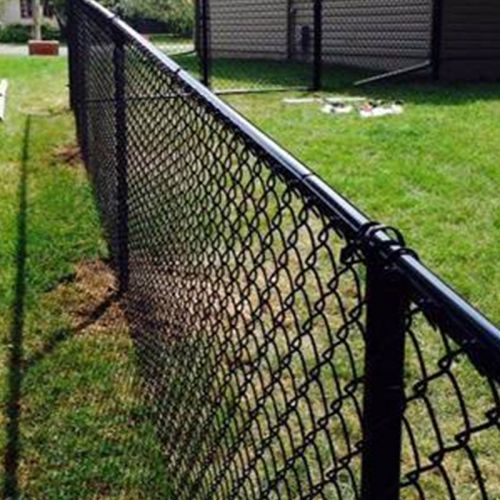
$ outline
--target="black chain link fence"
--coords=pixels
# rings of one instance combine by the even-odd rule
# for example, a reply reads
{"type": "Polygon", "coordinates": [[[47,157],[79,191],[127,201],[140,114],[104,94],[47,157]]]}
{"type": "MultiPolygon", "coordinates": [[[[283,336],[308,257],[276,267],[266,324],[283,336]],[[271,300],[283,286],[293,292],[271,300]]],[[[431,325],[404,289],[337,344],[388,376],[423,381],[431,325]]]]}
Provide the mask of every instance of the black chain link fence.
{"type": "Polygon", "coordinates": [[[70,67],[72,103],[77,121],[78,135],[120,281],[142,381],[141,391],[162,448],[167,479],[176,498],[352,498],[375,499],[418,498],[500,498],[500,396],[500,332],[424,267],[396,231],[372,222],[162,53],[92,0],[70,1],[70,67]]]}

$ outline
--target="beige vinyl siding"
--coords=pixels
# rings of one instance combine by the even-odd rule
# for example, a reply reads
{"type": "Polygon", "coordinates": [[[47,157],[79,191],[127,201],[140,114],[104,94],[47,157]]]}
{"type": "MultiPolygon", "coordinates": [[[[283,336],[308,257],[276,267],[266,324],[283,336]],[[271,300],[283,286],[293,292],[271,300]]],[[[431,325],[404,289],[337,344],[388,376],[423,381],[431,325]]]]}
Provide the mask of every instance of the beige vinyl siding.
{"type": "Polygon", "coordinates": [[[442,46],[442,77],[449,79],[482,79],[495,80],[500,79],[500,0],[444,0],[442,46]]]}
{"type": "Polygon", "coordinates": [[[211,49],[214,57],[249,58],[256,59],[285,59],[288,53],[287,34],[287,0],[210,0],[211,36],[211,49]]]}
{"type": "MultiPolygon", "coordinates": [[[[33,18],[23,18],[21,14],[21,4],[20,0],[8,0],[2,5],[1,0],[0,1],[0,25],[21,24],[29,26],[33,25],[33,18]]],[[[58,26],[57,25],[57,20],[53,16],[52,18],[44,17],[44,23],[48,24],[54,27],[58,26]]]]}
{"type": "MultiPolygon", "coordinates": [[[[324,60],[328,63],[384,70],[396,69],[425,61],[429,58],[432,20],[432,0],[324,0],[323,27],[324,60]]],[[[313,0],[211,0],[212,36],[212,50],[215,57],[219,56],[285,59],[289,52],[297,59],[312,58],[313,16],[313,0]],[[304,25],[309,28],[311,40],[306,54],[303,50],[302,35],[304,25]],[[288,8],[294,13],[289,17],[288,8]]]]}
{"type": "Polygon", "coordinates": [[[0,4],[0,24],[8,25],[9,24],[24,24],[28,25],[32,24],[32,20],[28,18],[22,18],[21,13],[20,4],[20,0],[7,0],[3,6],[3,8],[0,4]]]}
{"type": "Polygon", "coordinates": [[[324,0],[324,34],[323,38],[325,61],[350,66],[371,68],[381,70],[391,70],[420,63],[429,59],[431,47],[432,15],[432,0],[324,0]]]}

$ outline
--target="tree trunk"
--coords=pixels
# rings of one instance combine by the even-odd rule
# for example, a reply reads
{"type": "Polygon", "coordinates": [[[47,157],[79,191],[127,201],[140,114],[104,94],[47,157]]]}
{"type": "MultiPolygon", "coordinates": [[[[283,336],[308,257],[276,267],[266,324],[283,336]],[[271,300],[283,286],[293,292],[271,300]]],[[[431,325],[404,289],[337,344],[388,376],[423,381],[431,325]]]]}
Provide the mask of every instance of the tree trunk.
{"type": "Polygon", "coordinates": [[[34,40],[42,40],[42,33],[43,11],[43,6],[41,0],[33,0],[33,10],[34,32],[34,40]]]}

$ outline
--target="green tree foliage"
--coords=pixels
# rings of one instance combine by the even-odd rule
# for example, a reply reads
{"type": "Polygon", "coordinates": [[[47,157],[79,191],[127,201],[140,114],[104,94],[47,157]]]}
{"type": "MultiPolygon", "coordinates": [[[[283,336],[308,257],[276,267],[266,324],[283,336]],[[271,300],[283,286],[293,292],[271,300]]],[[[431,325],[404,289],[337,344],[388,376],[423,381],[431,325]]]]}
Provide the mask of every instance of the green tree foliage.
{"type": "Polygon", "coordinates": [[[191,31],[193,26],[193,0],[120,0],[120,6],[126,16],[133,17],[144,17],[165,22],[170,27],[176,31],[185,33],[191,31]]]}
{"type": "MultiPolygon", "coordinates": [[[[182,34],[187,34],[192,32],[194,21],[194,11],[193,0],[99,0],[101,4],[120,13],[123,17],[131,19],[150,19],[160,21],[165,23],[173,33],[182,34]]],[[[61,18],[65,18],[65,0],[52,0],[61,18]]]]}

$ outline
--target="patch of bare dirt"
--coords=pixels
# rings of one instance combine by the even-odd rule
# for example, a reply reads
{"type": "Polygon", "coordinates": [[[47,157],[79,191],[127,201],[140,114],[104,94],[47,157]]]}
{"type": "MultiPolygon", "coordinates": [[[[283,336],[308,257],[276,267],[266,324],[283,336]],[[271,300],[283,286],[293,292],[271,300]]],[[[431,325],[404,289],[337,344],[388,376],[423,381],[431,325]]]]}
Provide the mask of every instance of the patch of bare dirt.
{"type": "Polygon", "coordinates": [[[81,262],[76,269],[75,284],[80,299],[79,303],[72,313],[76,326],[88,324],[87,330],[109,330],[126,329],[127,323],[118,296],[117,279],[109,265],[101,260],[81,262]]]}
{"type": "Polygon", "coordinates": [[[73,143],[60,146],[55,149],[53,155],[55,160],[59,163],[67,165],[74,167],[78,167],[82,164],[82,160],[81,151],[77,144],[73,143]]]}
{"type": "Polygon", "coordinates": [[[50,294],[63,304],[72,321],[72,325],[76,332],[93,333],[109,331],[126,330],[127,322],[118,298],[117,281],[112,269],[107,263],[101,260],[85,261],[78,264],[70,280],[66,279],[50,294]]]}

